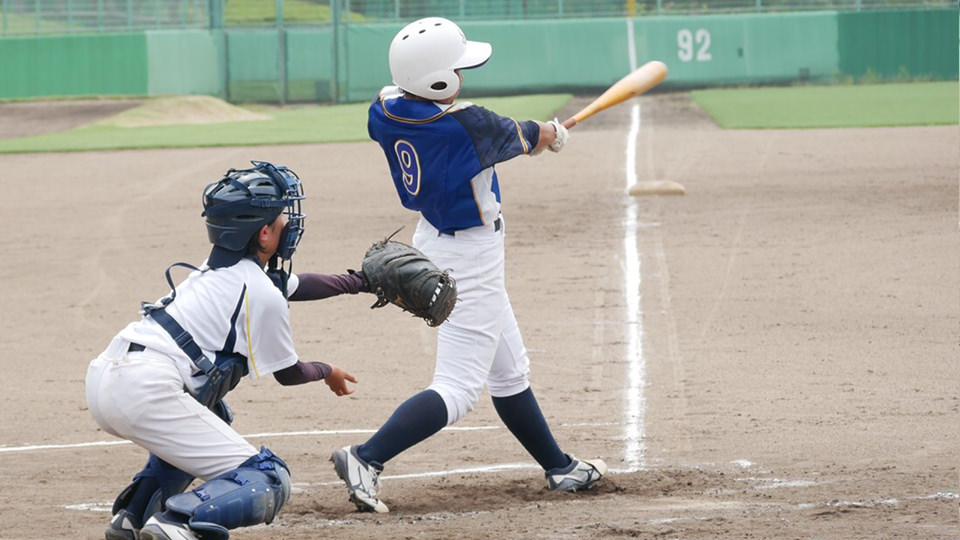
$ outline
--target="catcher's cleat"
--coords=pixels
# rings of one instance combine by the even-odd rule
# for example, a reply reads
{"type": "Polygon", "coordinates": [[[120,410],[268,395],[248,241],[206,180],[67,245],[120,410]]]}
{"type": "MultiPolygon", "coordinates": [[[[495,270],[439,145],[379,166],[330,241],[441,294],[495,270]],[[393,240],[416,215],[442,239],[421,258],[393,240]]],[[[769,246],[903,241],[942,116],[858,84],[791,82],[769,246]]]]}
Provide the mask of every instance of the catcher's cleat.
{"type": "Polygon", "coordinates": [[[197,540],[197,536],[190,530],[186,523],[165,517],[163,513],[157,513],[148,520],[140,532],[140,540],[197,540]]]}
{"type": "Polygon", "coordinates": [[[120,509],[113,517],[105,531],[105,540],[139,540],[139,528],[136,523],[136,519],[132,517],[131,513],[124,509],[120,509]]]}
{"type": "Polygon", "coordinates": [[[333,452],[331,458],[338,476],[346,483],[350,499],[356,506],[359,511],[383,513],[389,512],[389,508],[378,498],[380,490],[379,478],[380,470],[367,463],[356,454],[356,446],[347,446],[333,452]]]}
{"type": "Polygon", "coordinates": [[[574,492],[588,489],[599,480],[607,472],[607,465],[601,459],[585,460],[580,460],[573,456],[568,454],[571,462],[567,467],[560,469],[553,469],[544,473],[548,482],[549,490],[574,492]]]}

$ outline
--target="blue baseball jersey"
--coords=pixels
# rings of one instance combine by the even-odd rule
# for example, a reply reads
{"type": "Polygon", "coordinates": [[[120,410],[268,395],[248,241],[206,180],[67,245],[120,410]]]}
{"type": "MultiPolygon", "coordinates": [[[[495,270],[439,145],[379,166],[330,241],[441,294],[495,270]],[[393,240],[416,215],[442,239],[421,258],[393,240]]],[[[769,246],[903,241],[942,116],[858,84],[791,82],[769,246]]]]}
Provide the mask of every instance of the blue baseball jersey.
{"type": "Polygon", "coordinates": [[[397,87],[385,87],[371,103],[368,118],[368,132],[371,138],[379,143],[386,156],[397,192],[404,207],[421,213],[426,220],[441,232],[451,232],[492,223],[500,212],[500,193],[495,164],[532,151],[539,139],[539,124],[534,121],[518,122],[469,103],[450,105],[404,98],[397,87]]]}

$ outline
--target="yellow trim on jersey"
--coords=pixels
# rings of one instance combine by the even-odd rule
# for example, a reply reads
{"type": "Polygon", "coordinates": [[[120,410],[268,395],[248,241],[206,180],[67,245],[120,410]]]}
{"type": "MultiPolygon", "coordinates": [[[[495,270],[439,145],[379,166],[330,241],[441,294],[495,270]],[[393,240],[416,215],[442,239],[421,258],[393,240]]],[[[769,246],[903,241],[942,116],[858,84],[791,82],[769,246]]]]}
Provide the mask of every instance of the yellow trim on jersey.
{"type": "Polygon", "coordinates": [[[515,125],[525,154],[529,154],[530,150],[529,144],[528,144],[523,135],[522,129],[517,121],[511,118],[515,125]]]}
{"type": "Polygon", "coordinates": [[[247,357],[257,379],[260,378],[253,353],[252,344],[252,337],[250,331],[250,318],[249,299],[249,295],[245,290],[244,295],[244,303],[246,311],[246,331],[248,346],[248,355],[247,357]]]}
{"type": "Polygon", "coordinates": [[[452,108],[450,107],[426,119],[411,119],[405,118],[391,114],[387,109],[385,99],[381,94],[379,102],[385,115],[392,120],[404,123],[413,124],[425,124],[436,120],[447,114],[452,108]]]}

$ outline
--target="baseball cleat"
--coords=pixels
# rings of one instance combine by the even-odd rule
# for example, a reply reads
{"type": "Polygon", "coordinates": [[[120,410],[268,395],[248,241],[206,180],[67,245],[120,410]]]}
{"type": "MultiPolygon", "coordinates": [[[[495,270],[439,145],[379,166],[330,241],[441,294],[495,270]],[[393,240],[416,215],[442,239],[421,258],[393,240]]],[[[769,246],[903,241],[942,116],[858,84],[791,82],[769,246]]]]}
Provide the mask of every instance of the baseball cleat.
{"type": "Polygon", "coordinates": [[[571,462],[567,467],[560,469],[553,469],[545,473],[550,491],[561,491],[574,492],[588,489],[603,477],[607,470],[607,465],[601,459],[581,460],[568,454],[571,462]]]}
{"type": "Polygon", "coordinates": [[[136,520],[133,518],[131,513],[124,509],[120,509],[114,516],[105,531],[105,536],[106,540],[139,540],[139,529],[135,524],[136,520]]]}
{"type": "Polygon", "coordinates": [[[378,497],[380,491],[379,476],[381,471],[366,462],[357,455],[355,446],[347,446],[333,452],[331,458],[338,476],[346,483],[350,499],[356,506],[359,511],[368,512],[387,513],[389,509],[378,497]]]}
{"type": "Polygon", "coordinates": [[[186,523],[166,518],[163,513],[157,513],[149,519],[140,531],[140,540],[197,540],[197,538],[189,528],[186,523]]]}

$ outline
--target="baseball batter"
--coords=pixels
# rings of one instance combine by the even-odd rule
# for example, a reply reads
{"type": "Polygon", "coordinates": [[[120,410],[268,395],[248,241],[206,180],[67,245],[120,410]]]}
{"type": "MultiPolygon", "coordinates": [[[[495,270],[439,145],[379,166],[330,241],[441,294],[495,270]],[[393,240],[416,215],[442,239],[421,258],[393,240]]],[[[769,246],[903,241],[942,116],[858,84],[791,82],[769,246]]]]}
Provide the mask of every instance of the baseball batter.
{"type": "Polygon", "coordinates": [[[387,461],[463,417],[474,408],[485,385],[504,424],[544,470],[550,490],[577,491],[591,487],[607,470],[602,460],[582,460],[563,452],[554,439],[529,385],[529,361],[504,283],[504,237],[507,225],[501,213],[499,183],[494,165],[522,154],[536,155],[543,150],[561,151],[569,135],[560,122],[516,121],[469,103],[454,104],[463,82],[461,70],[479,67],[489,60],[493,48],[487,43],[468,41],[457,24],[442,18],[425,18],[406,26],[394,38],[389,49],[389,65],[395,86],[383,88],[369,106],[368,134],[381,145],[402,205],[421,214],[413,239],[414,245],[457,280],[458,300],[447,321],[439,327],[434,378],[429,387],[401,404],[381,428],[365,443],[336,450],[332,457],[338,475],[345,481],[351,499],[361,511],[388,512],[388,507],[379,497],[379,475],[387,461]]]}
{"type": "Polygon", "coordinates": [[[89,409],[99,426],[111,434],[132,441],[150,453],[146,466],[118,496],[105,534],[106,540],[228,538],[231,528],[271,522],[290,495],[290,472],[285,462],[265,447],[256,449],[231,428],[232,413],[222,398],[246,375],[256,379],[272,375],[281,385],[294,385],[322,379],[337,396],[351,394],[354,377],[336,366],[318,362],[300,362],[294,346],[287,300],[309,300],[366,290],[359,275],[289,274],[290,260],[304,230],[304,217],[300,210],[303,193],[299,178],[292,170],[256,161],[252,169],[228,171],[222,179],[206,187],[203,194],[204,217],[212,249],[208,260],[174,288],[169,267],[165,275],[173,291],[155,304],[143,304],[143,318],[126,326],[89,366],[86,379],[86,397],[89,409]],[[205,482],[184,493],[196,476],[205,482]]]}

